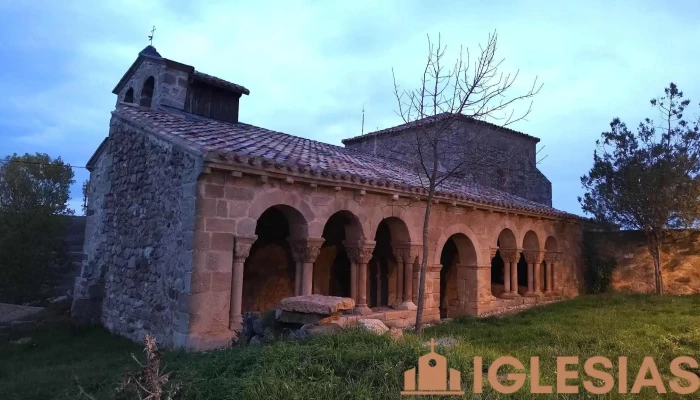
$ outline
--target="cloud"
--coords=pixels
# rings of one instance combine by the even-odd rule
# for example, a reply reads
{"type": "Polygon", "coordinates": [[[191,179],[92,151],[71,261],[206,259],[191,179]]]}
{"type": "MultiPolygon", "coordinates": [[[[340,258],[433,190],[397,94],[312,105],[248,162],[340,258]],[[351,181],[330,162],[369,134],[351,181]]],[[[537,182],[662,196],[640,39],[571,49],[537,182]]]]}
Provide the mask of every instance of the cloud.
{"type": "MultiPolygon", "coordinates": [[[[494,29],[499,33],[498,55],[504,57],[505,71],[521,70],[515,91],[524,91],[536,76],[545,83],[528,119],[511,127],[542,138],[547,157],[539,166],[553,183],[554,205],[567,211],[581,212],[575,197],[581,193],[579,177],[589,169],[594,143],[613,117],[619,116],[633,126],[649,113],[647,100],[656,95],[673,79],[696,104],[700,97],[700,84],[695,75],[700,58],[694,46],[700,40],[700,29],[691,16],[700,14],[700,6],[690,2],[674,8],[661,3],[615,2],[588,2],[586,7],[554,1],[516,1],[494,4],[454,1],[435,4],[418,1],[366,1],[344,2],[282,1],[245,2],[176,0],[170,1],[107,0],[86,5],[82,0],[14,2],[0,0],[0,58],[6,61],[0,75],[0,153],[47,151],[75,164],[84,164],[107,134],[109,118],[116,99],[111,90],[146,43],[152,25],[156,25],[154,44],[162,55],[248,87],[252,93],[241,100],[241,118],[245,122],[338,145],[342,138],[359,135],[364,105],[366,132],[400,123],[392,90],[391,68],[404,89],[417,86],[427,51],[426,33],[448,45],[448,59],[452,59],[462,44],[474,52],[494,29]],[[683,27],[682,34],[662,35],[660,26],[683,27]]],[[[72,197],[80,198],[80,184],[87,174],[78,169],[72,197]]]]}

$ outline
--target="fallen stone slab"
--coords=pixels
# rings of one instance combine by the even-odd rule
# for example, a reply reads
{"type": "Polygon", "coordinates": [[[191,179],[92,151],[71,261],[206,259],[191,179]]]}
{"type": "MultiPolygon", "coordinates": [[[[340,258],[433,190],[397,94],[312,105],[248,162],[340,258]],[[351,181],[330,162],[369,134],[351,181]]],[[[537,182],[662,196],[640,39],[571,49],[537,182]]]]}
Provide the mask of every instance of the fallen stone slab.
{"type": "Polygon", "coordinates": [[[343,331],[343,327],[335,323],[326,323],[328,324],[315,325],[317,324],[311,325],[306,325],[300,330],[311,336],[321,335],[328,334],[333,334],[338,333],[343,331]]]}
{"type": "Polygon", "coordinates": [[[14,321],[11,325],[11,331],[18,333],[29,333],[35,331],[37,327],[37,321],[14,321]]]}
{"type": "Polygon", "coordinates": [[[285,298],[280,301],[279,309],[291,312],[313,314],[319,314],[328,316],[346,310],[351,310],[355,307],[355,303],[353,299],[349,298],[331,296],[315,295],[305,295],[285,298]]]}
{"type": "Polygon", "coordinates": [[[329,316],[322,314],[302,313],[283,310],[278,308],[275,312],[276,321],[284,323],[304,325],[309,324],[321,324],[331,322],[338,319],[340,317],[340,313],[335,313],[329,316]]]}
{"type": "Polygon", "coordinates": [[[28,344],[32,342],[32,338],[30,337],[24,337],[10,342],[10,343],[18,345],[24,345],[28,344]]]}
{"type": "Polygon", "coordinates": [[[0,326],[8,326],[12,324],[12,322],[34,320],[40,318],[45,309],[41,307],[34,307],[0,303],[0,326]]]}
{"type": "Polygon", "coordinates": [[[390,330],[381,320],[377,319],[359,319],[358,322],[358,327],[372,332],[378,335],[382,335],[390,330]]]}

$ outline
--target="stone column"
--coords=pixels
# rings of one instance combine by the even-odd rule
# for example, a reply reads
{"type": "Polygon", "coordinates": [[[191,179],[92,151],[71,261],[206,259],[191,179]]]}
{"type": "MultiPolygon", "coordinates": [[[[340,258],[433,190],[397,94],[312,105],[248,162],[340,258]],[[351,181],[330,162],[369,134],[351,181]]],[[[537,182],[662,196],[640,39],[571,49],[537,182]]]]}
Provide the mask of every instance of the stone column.
{"type": "Polygon", "coordinates": [[[540,278],[540,267],[542,259],[543,252],[538,251],[534,250],[528,250],[523,253],[528,264],[528,289],[525,296],[537,296],[541,295],[540,278]]]}
{"type": "Polygon", "coordinates": [[[348,256],[351,260],[351,283],[350,281],[351,289],[351,298],[355,301],[356,305],[358,301],[358,290],[357,292],[358,284],[358,269],[357,262],[352,259],[349,253],[348,256]]]}
{"type": "Polygon", "coordinates": [[[292,252],[296,263],[295,286],[295,295],[311,295],[313,290],[313,265],[320,253],[321,246],[325,240],[324,238],[307,238],[305,239],[295,239],[289,241],[292,248],[292,252]]]}
{"type": "Polygon", "coordinates": [[[249,255],[250,249],[258,236],[236,236],[234,242],[231,300],[229,323],[229,329],[233,331],[239,331],[242,327],[242,300],[244,269],[244,265],[245,261],[249,255]]]}
{"type": "Polygon", "coordinates": [[[404,249],[400,248],[394,248],[393,253],[396,260],[397,265],[396,278],[396,298],[392,305],[391,304],[392,308],[399,309],[404,300],[405,293],[404,280],[405,267],[404,264],[404,249]]]}
{"type": "Polygon", "coordinates": [[[301,295],[302,291],[303,272],[304,262],[303,258],[304,254],[305,243],[298,239],[288,239],[293,257],[295,262],[295,284],[294,295],[297,296],[301,295]]]}
{"type": "Polygon", "coordinates": [[[367,306],[367,264],[371,258],[376,242],[372,241],[360,241],[353,244],[350,243],[346,244],[346,249],[351,262],[353,262],[357,265],[356,294],[356,304],[354,312],[355,314],[364,315],[371,313],[371,309],[367,306]]]}
{"type": "MultiPolygon", "coordinates": [[[[404,310],[417,310],[417,306],[413,303],[413,273],[414,261],[417,253],[409,248],[403,248],[398,251],[403,262],[403,263],[399,265],[399,269],[403,268],[402,279],[401,283],[404,287],[401,287],[402,299],[401,303],[393,308],[404,310]]],[[[397,299],[398,301],[398,294],[397,299]]]]}
{"type": "Polygon", "coordinates": [[[307,241],[304,253],[304,259],[302,287],[302,295],[311,295],[313,292],[313,267],[316,260],[320,253],[321,247],[325,240],[324,238],[307,238],[307,241]]]}
{"type": "Polygon", "coordinates": [[[546,273],[546,283],[545,294],[549,295],[554,292],[553,278],[554,274],[555,263],[560,262],[560,252],[546,252],[545,256],[546,266],[545,275],[546,273]]]}
{"type": "Polygon", "coordinates": [[[502,298],[513,298],[518,296],[517,267],[517,263],[519,259],[519,253],[518,249],[499,249],[500,256],[504,263],[504,287],[505,289],[502,298]]]}

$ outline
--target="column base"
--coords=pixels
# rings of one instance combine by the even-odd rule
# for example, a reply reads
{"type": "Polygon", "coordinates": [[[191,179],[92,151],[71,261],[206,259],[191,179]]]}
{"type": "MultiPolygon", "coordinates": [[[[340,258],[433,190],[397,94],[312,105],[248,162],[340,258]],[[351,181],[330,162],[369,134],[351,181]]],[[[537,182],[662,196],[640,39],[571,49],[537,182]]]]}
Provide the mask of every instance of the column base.
{"type": "Polygon", "coordinates": [[[500,297],[504,299],[512,299],[518,297],[520,295],[514,292],[504,292],[500,297]]]}
{"type": "Polygon", "coordinates": [[[523,296],[526,297],[537,297],[537,296],[536,292],[531,291],[527,290],[529,291],[525,292],[523,296]]]}
{"type": "Polygon", "coordinates": [[[229,325],[229,330],[233,332],[238,332],[242,331],[243,325],[242,316],[235,316],[230,320],[229,325]]]}
{"type": "Polygon", "coordinates": [[[417,306],[411,301],[405,301],[395,306],[394,308],[398,310],[417,310],[417,306]]]}
{"type": "Polygon", "coordinates": [[[367,315],[373,313],[373,311],[366,305],[357,305],[353,310],[353,314],[358,315],[367,315]]]}

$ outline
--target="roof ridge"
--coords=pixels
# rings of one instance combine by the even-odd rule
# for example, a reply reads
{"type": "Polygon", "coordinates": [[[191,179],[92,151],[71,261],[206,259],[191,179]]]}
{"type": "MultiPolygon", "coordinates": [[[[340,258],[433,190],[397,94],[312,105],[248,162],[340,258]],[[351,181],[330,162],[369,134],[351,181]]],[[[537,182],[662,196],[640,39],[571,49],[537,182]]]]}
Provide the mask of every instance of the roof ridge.
{"type": "MultiPolygon", "coordinates": [[[[117,111],[121,116],[160,135],[165,135],[180,143],[184,143],[204,156],[204,160],[229,164],[243,164],[261,170],[278,170],[285,173],[308,175],[320,178],[423,195],[427,193],[420,183],[419,175],[408,164],[319,141],[272,130],[241,122],[233,123],[201,117],[189,118],[190,114],[181,110],[160,108],[152,109],[131,104],[118,103],[117,111]]],[[[436,193],[437,197],[467,201],[473,203],[523,211],[543,215],[577,219],[582,217],[493,188],[460,178],[454,178],[445,182],[436,193]]]]}
{"type": "Polygon", "coordinates": [[[342,140],[343,144],[358,142],[366,138],[380,136],[387,134],[401,132],[422,125],[426,122],[433,122],[430,120],[439,120],[443,118],[447,115],[456,115],[458,119],[476,123],[482,123],[493,128],[506,131],[506,132],[523,136],[527,138],[533,139],[539,142],[539,138],[510,128],[492,123],[485,120],[476,119],[476,118],[459,113],[442,112],[437,114],[421,118],[414,121],[405,122],[401,124],[391,127],[348,138],[342,140]]]}

